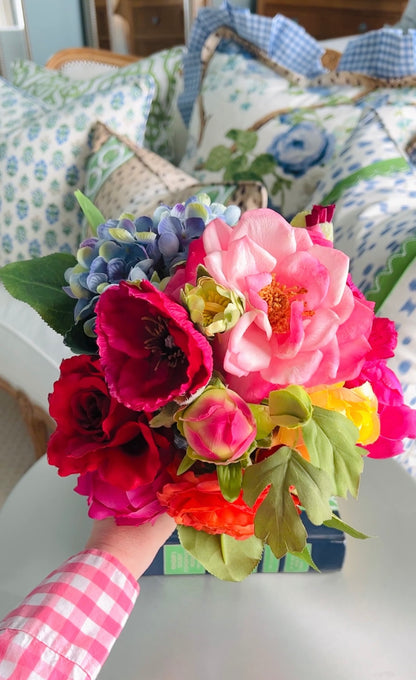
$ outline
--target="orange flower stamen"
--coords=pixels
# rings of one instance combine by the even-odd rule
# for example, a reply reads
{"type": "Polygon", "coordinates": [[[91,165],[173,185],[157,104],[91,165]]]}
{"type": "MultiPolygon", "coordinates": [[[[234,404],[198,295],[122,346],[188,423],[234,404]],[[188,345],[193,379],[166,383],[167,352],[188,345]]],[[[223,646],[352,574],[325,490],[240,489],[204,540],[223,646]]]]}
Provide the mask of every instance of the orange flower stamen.
{"type": "MultiPolygon", "coordinates": [[[[288,333],[290,329],[291,303],[308,292],[306,288],[302,286],[296,286],[288,287],[284,284],[280,284],[274,279],[266,286],[259,291],[259,295],[268,304],[268,316],[273,332],[278,333],[288,333]]],[[[304,300],[304,308],[303,316],[312,316],[314,312],[306,309],[308,303],[304,300]]]]}

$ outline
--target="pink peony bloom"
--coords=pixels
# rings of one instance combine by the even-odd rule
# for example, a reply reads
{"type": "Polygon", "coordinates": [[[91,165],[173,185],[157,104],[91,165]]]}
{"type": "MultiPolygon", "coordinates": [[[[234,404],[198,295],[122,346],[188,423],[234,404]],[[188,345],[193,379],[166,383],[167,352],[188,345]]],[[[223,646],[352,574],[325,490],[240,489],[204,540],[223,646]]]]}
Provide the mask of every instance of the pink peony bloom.
{"type": "Polygon", "coordinates": [[[119,401],[133,410],[155,411],[175,399],[188,398],[207,384],[212,375],[212,350],[207,340],[193,325],[186,310],[157,289],[146,280],[137,285],[124,282],[110,287],[101,295],[96,308],[97,313],[96,332],[101,361],[111,394],[119,401]]]}
{"type": "Polygon", "coordinates": [[[226,388],[218,386],[210,386],[186,408],[177,413],[175,417],[181,432],[186,439],[191,450],[188,449],[188,455],[199,460],[220,464],[232,462],[240,458],[246,452],[256,437],[256,422],[248,406],[238,394],[226,388]]]}
{"type": "Polygon", "coordinates": [[[207,225],[203,237],[205,252],[204,264],[210,274],[217,282],[242,294],[246,301],[245,313],[231,330],[216,338],[215,353],[221,358],[216,368],[226,374],[228,385],[248,401],[258,401],[269,392],[271,384],[285,386],[292,383],[307,386],[333,383],[355,377],[359,373],[370,345],[368,341],[373,319],[373,304],[357,297],[347,284],[349,259],[344,253],[324,245],[314,244],[307,230],[292,227],[277,212],[264,209],[246,212],[235,227],[230,227],[218,218],[207,225]]]}

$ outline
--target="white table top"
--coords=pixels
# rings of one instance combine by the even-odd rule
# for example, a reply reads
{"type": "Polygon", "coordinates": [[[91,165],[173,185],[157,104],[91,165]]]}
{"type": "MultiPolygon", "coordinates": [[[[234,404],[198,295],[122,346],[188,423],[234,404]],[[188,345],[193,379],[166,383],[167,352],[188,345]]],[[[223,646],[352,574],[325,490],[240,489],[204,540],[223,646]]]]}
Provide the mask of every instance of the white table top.
{"type": "MultiPolygon", "coordinates": [[[[416,663],[414,636],[416,629],[416,483],[396,462],[367,460],[358,502],[351,500],[341,504],[342,516],[357,528],[376,537],[365,542],[348,538],[346,562],[341,572],[322,574],[256,574],[238,584],[220,582],[210,576],[142,577],[140,598],[100,675],[100,680],[224,680],[254,680],[260,677],[279,680],[414,680],[416,663]]],[[[61,479],[43,458],[21,480],[0,512],[0,618],[48,573],[70,555],[81,549],[89,531],[85,500],[72,492],[74,479],[61,479]]]]}

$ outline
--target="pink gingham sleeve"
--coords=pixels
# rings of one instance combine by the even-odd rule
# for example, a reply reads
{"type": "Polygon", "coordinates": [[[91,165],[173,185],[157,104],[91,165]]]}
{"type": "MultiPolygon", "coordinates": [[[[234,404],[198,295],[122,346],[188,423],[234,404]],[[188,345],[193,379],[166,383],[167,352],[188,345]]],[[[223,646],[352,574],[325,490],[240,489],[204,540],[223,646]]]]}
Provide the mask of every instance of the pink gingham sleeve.
{"type": "Polygon", "coordinates": [[[70,558],[43,580],[0,624],[0,680],[90,680],[96,677],[127,620],[139,593],[139,586],[129,571],[113,555],[97,550],[86,550],[70,558]]]}

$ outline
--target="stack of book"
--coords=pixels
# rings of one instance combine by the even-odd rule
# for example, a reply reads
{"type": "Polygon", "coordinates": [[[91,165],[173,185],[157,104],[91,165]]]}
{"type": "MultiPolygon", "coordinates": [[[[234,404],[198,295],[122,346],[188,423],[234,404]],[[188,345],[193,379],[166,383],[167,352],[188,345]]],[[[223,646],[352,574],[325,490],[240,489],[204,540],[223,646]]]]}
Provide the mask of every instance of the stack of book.
{"type": "MultiPolygon", "coordinates": [[[[345,555],[345,534],[339,530],[323,526],[316,526],[310,523],[307,517],[302,517],[308,536],[308,546],[313,561],[321,572],[341,570],[345,555]]],[[[144,575],[167,575],[206,574],[204,567],[183,548],[175,531],[157,554],[153,562],[144,575]]],[[[288,554],[279,560],[274,555],[268,545],[266,545],[262,558],[255,571],[259,573],[304,573],[312,570],[304,560],[296,556],[288,554]]]]}

